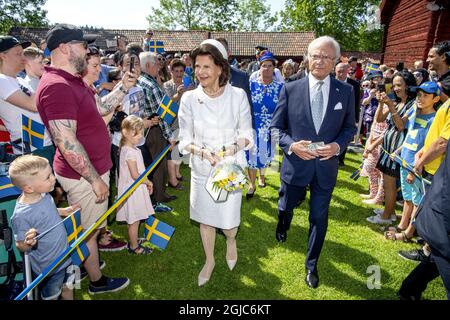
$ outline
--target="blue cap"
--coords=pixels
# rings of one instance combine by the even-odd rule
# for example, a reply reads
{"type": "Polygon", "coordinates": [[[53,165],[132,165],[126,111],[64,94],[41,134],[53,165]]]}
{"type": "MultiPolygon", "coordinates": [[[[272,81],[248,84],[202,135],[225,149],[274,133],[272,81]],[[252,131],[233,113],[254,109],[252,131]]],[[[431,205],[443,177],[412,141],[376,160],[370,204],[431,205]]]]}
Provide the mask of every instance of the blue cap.
{"type": "Polygon", "coordinates": [[[376,77],[380,77],[383,78],[383,73],[380,71],[374,71],[368,74],[370,75],[367,76],[367,80],[370,80],[376,77]]]}
{"type": "Polygon", "coordinates": [[[259,59],[259,63],[260,62],[262,63],[263,61],[270,60],[275,62],[275,59],[273,55],[270,51],[265,52],[259,59]]]}
{"type": "Polygon", "coordinates": [[[416,90],[421,90],[429,94],[435,94],[436,96],[440,96],[441,94],[441,90],[437,83],[432,81],[428,81],[421,84],[416,90]]]}

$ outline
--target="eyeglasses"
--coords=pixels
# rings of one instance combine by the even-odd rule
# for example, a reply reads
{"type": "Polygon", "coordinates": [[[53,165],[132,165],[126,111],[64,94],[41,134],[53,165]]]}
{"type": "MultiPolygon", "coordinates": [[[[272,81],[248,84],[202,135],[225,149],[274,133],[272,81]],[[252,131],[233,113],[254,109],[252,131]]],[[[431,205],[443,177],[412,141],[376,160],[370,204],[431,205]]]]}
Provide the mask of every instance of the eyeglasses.
{"type": "Polygon", "coordinates": [[[82,44],[85,50],[88,48],[88,43],[85,41],[73,40],[67,43],[70,44],[82,44]]]}
{"type": "Polygon", "coordinates": [[[335,57],[331,57],[327,55],[311,54],[313,55],[309,55],[310,58],[315,61],[324,60],[324,61],[327,60],[333,60],[334,58],[335,57]]]}
{"type": "Polygon", "coordinates": [[[370,86],[366,84],[367,85],[362,85],[363,88],[368,88],[370,86]]]}
{"type": "Polygon", "coordinates": [[[164,61],[165,63],[166,59],[164,57],[160,57],[159,56],[158,61],[164,61]]]}
{"type": "Polygon", "coordinates": [[[417,72],[412,74],[416,77],[422,77],[422,74],[419,72],[417,72]]]}

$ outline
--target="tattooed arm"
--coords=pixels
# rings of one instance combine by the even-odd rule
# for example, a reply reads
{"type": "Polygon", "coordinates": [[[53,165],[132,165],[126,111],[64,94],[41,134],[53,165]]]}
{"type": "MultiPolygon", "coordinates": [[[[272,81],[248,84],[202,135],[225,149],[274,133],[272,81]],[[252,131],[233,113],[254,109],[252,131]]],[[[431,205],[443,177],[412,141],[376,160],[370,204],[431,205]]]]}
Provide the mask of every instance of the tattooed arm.
{"type": "Polygon", "coordinates": [[[101,98],[97,95],[95,95],[97,106],[98,109],[101,116],[105,116],[110,114],[119,106],[126,94],[126,91],[120,83],[112,92],[105,96],[101,98]]]}
{"type": "Polygon", "coordinates": [[[109,189],[93,166],[84,148],[78,140],[76,136],[77,125],[77,121],[73,120],[51,120],[49,123],[49,128],[55,144],[58,148],[65,159],[71,167],[92,185],[93,190],[97,196],[97,204],[108,199],[109,189]]]}
{"type": "Polygon", "coordinates": [[[109,114],[113,112],[120,104],[127,93],[128,93],[129,89],[135,86],[137,81],[137,75],[134,73],[126,72],[123,77],[121,83],[118,84],[111,93],[100,99],[96,94],[97,107],[101,115],[104,116],[109,114]]]}

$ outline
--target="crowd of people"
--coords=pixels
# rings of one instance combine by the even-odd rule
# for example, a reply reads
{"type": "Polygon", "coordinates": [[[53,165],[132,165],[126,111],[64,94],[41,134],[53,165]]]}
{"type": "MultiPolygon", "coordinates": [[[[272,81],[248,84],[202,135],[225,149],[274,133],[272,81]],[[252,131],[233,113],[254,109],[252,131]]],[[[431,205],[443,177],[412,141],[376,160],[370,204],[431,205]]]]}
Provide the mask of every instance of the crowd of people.
{"type": "MultiPolygon", "coordinates": [[[[232,49],[224,38],[206,40],[190,52],[174,55],[150,52],[151,29],[147,31],[142,43],[128,43],[124,37],[117,37],[119,50],[113,55],[104,55],[76,26],[60,24],[51,29],[39,47],[8,36],[0,36],[0,116],[5,142],[10,142],[15,159],[8,170],[12,183],[22,190],[12,221],[17,248],[30,253],[32,270],[36,276],[67,246],[63,227],[36,242],[36,233],[56,224],[60,216],[66,216],[80,207],[82,228],[86,231],[107,209],[115,195],[124,192],[169,144],[172,151],[117,212],[116,220],[128,225],[128,242],[118,241],[104,223],[86,239],[90,254],[83,264],[83,273],[89,276],[89,294],[119,291],[129,285],[129,278],[104,277],[101,270],[105,264],[99,257],[99,251],[128,250],[129,254],[146,255],[153,252],[138,235],[140,223],[155,213],[172,211],[168,204],[177,197],[167,193],[167,188],[186,191],[180,169],[183,158],[189,159],[191,171],[190,196],[190,218],[200,224],[200,233],[206,260],[198,278],[198,285],[203,286],[209,281],[215,267],[214,248],[217,228],[225,234],[227,247],[226,262],[232,271],[238,260],[236,235],[240,224],[242,190],[230,192],[225,202],[214,201],[205,188],[211,169],[226,158],[248,169],[249,185],[245,198],[251,202],[258,188],[266,187],[265,170],[270,167],[279,146],[284,156],[281,168],[276,240],[285,243],[295,208],[310,194],[310,226],[307,250],[305,283],[312,289],[319,286],[318,261],[327,231],[329,207],[339,168],[345,165],[346,150],[350,142],[364,147],[361,175],[369,179],[369,193],[360,195],[364,204],[385,206],[366,219],[369,223],[386,225],[385,239],[410,242],[418,233],[422,249],[399,252],[404,258],[419,261],[421,265],[405,279],[399,292],[401,299],[420,299],[428,281],[441,275],[450,298],[449,238],[439,241],[427,233],[433,228],[417,219],[431,212],[441,214],[445,233],[449,230],[443,210],[450,210],[443,201],[437,209],[430,209],[425,205],[436,202],[428,198],[441,194],[446,187],[434,185],[434,176],[449,175],[445,164],[450,128],[449,97],[450,87],[450,42],[435,44],[428,53],[427,70],[421,60],[411,69],[406,69],[401,62],[394,68],[384,65],[367,73],[356,57],[341,58],[339,45],[332,37],[321,37],[312,41],[301,63],[288,59],[277,69],[276,53],[263,46],[256,46],[256,60],[238,62],[232,58],[232,49]],[[44,146],[38,149],[29,146],[31,154],[23,156],[25,143],[22,139],[22,114],[45,125],[44,146]],[[158,117],[157,110],[165,95],[181,106],[178,116],[171,125],[158,117]],[[403,205],[402,219],[397,226],[391,226],[397,219],[395,208],[399,198],[398,185],[403,205]],[[57,205],[66,199],[71,207],[57,210],[57,205]]],[[[65,284],[70,263],[65,262],[40,285],[42,299],[73,299],[73,294],[65,284]]]]}

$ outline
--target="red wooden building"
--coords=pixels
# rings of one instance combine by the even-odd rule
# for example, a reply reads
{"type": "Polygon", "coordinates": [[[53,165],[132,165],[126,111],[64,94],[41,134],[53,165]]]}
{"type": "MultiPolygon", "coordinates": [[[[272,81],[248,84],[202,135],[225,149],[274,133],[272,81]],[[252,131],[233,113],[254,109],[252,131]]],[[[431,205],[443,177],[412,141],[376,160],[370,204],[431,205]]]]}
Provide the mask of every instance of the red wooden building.
{"type": "Polygon", "coordinates": [[[384,27],[383,51],[382,62],[393,67],[399,62],[404,62],[406,68],[413,68],[415,61],[420,60],[426,61],[427,55],[429,50],[433,44],[446,40],[450,40],[450,0],[383,0],[380,7],[381,11],[381,22],[384,27]]]}

